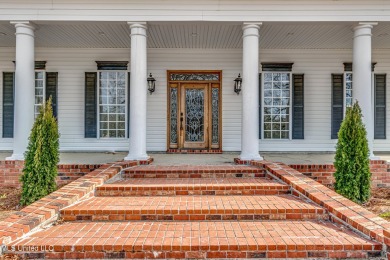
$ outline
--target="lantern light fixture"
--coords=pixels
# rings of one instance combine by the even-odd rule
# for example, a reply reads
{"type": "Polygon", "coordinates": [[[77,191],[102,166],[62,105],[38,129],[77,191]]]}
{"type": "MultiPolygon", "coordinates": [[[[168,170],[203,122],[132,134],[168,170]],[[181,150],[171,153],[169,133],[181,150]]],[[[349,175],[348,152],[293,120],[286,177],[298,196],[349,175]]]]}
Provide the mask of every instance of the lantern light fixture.
{"type": "Polygon", "coordinates": [[[234,91],[238,96],[241,90],[242,84],[242,79],[240,75],[240,73],[237,78],[233,81],[235,82],[234,85],[234,91]]]}
{"type": "Polygon", "coordinates": [[[156,79],[152,76],[151,72],[149,76],[147,79],[148,85],[148,89],[151,95],[155,90],[155,85],[156,79]]]}

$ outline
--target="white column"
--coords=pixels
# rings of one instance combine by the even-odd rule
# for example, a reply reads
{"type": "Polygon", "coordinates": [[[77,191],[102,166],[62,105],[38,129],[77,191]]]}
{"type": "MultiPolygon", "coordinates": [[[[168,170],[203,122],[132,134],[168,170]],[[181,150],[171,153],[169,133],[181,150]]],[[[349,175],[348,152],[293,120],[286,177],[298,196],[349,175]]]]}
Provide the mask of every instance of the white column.
{"type": "Polygon", "coordinates": [[[28,139],[34,120],[34,109],[35,87],[35,72],[34,35],[35,28],[29,21],[16,21],[10,23],[15,25],[16,31],[16,43],[15,74],[14,111],[14,145],[12,157],[5,158],[8,160],[24,160],[24,153],[28,145],[28,139]]]}
{"type": "Polygon", "coordinates": [[[371,33],[373,26],[378,23],[371,23],[363,22],[354,28],[353,55],[353,96],[355,100],[357,100],[362,110],[363,119],[367,132],[367,136],[371,159],[375,159],[373,151],[374,129],[373,97],[372,86],[372,61],[371,57],[372,53],[371,41],[372,33],[371,33]]]}
{"type": "Polygon", "coordinates": [[[258,115],[259,103],[259,79],[258,75],[259,71],[259,30],[262,23],[244,23],[243,28],[243,59],[242,82],[242,118],[241,141],[241,151],[240,160],[263,160],[259,153],[259,119],[258,115]]]}
{"type": "Polygon", "coordinates": [[[138,23],[128,22],[131,32],[131,54],[130,58],[131,62],[130,91],[130,138],[129,154],[125,158],[125,160],[145,160],[149,158],[146,152],[146,132],[147,110],[147,47],[146,32],[147,28],[146,23],[136,22],[138,23]]]}

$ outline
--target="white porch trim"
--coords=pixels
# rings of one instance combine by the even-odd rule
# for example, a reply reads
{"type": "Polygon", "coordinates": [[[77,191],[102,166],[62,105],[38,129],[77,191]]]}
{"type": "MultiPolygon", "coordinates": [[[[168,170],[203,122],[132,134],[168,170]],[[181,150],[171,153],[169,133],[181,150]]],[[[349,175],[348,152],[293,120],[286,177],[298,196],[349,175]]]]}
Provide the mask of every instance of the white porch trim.
{"type": "Polygon", "coordinates": [[[243,49],[242,92],[242,119],[241,142],[241,149],[240,160],[263,160],[259,153],[259,144],[258,140],[259,128],[259,119],[258,115],[259,103],[259,80],[258,76],[259,68],[259,30],[262,23],[244,23],[243,28],[243,49]]]}
{"type": "Polygon", "coordinates": [[[372,77],[372,48],[371,44],[372,32],[372,27],[378,23],[367,22],[363,22],[354,28],[353,55],[353,83],[354,99],[358,101],[362,111],[363,119],[367,132],[367,136],[370,153],[370,159],[379,159],[375,157],[373,152],[374,132],[373,94],[372,77]]]}
{"type": "Polygon", "coordinates": [[[123,160],[145,160],[149,158],[146,152],[146,134],[147,112],[147,39],[146,34],[147,26],[145,22],[139,23],[128,22],[131,32],[131,58],[130,56],[131,64],[130,89],[130,125],[129,129],[130,133],[129,149],[129,153],[123,160]]]}
{"type": "Polygon", "coordinates": [[[13,152],[12,156],[5,159],[9,160],[24,160],[24,152],[26,151],[28,144],[28,139],[34,120],[34,109],[35,87],[35,58],[34,35],[35,27],[30,21],[12,21],[11,24],[14,24],[16,29],[16,42],[15,75],[15,87],[14,120],[14,139],[13,152]]]}

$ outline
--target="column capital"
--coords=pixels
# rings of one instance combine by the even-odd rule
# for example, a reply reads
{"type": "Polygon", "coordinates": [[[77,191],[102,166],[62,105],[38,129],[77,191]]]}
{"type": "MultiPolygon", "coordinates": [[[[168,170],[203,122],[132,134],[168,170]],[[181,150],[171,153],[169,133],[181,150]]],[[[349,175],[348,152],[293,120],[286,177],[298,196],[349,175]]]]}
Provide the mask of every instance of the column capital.
{"type": "Polygon", "coordinates": [[[242,28],[244,30],[249,28],[253,28],[260,29],[261,25],[262,27],[262,22],[244,22],[242,28]]]}
{"type": "Polygon", "coordinates": [[[358,25],[354,26],[353,29],[354,33],[354,37],[363,36],[372,36],[371,29],[372,31],[373,26],[377,25],[379,23],[375,22],[359,22],[358,25]]]}
{"type": "Polygon", "coordinates": [[[127,22],[127,23],[129,26],[131,32],[130,35],[131,37],[136,36],[142,36],[146,37],[147,23],[145,22],[127,22]]]}
{"type": "Polygon", "coordinates": [[[34,32],[37,28],[38,27],[34,24],[28,21],[11,21],[10,23],[14,25],[16,29],[16,31],[15,35],[24,34],[22,35],[27,35],[33,37],[35,37],[34,32]]]}
{"type": "Polygon", "coordinates": [[[359,26],[363,25],[367,25],[372,27],[378,25],[378,22],[359,22],[358,25],[359,26]]]}
{"type": "Polygon", "coordinates": [[[252,36],[259,37],[259,31],[260,27],[262,24],[261,22],[257,22],[249,23],[245,22],[242,27],[243,33],[243,38],[245,37],[252,36]]]}
{"type": "Polygon", "coordinates": [[[147,22],[134,22],[128,21],[127,24],[129,25],[130,29],[135,28],[140,28],[147,29],[147,22]]]}
{"type": "Polygon", "coordinates": [[[10,24],[13,24],[16,28],[21,27],[28,28],[34,30],[38,29],[38,26],[32,22],[30,21],[10,21],[10,24]]]}

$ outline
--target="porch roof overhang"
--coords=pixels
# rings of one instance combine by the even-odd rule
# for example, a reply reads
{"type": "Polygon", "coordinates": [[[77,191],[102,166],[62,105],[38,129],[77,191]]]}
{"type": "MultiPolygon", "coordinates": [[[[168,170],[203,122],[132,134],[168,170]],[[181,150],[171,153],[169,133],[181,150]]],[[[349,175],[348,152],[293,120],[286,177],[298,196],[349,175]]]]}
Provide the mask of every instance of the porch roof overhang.
{"type": "MultiPolygon", "coordinates": [[[[260,49],[353,49],[353,32],[352,28],[359,23],[353,22],[264,22],[260,31],[260,49]]],[[[181,48],[204,49],[242,49],[242,22],[148,22],[148,48],[181,48]]],[[[130,48],[129,28],[127,22],[70,22],[60,21],[50,22],[38,21],[35,36],[36,47],[59,48],[130,48]]],[[[390,48],[390,22],[380,22],[373,30],[372,45],[374,49],[390,48]]],[[[0,25],[0,47],[15,47],[15,27],[8,21],[2,21],[0,25]]]]}
{"type": "Polygon", "coordinates": [[[256,21],[268,22],[283,21],[289,22],[302,21],[390,21],[390,4],[383,0],[242,0],[238,1],[226,0],[146,0],[142,1],[132,0],[125,1],[121,0],[86,0],[80,1],[58,0],[42,0],[38,1],[24,0],[15,0],[0,2],[0,20],[15,20],[48,21],[159,21],[256,21]]]}

